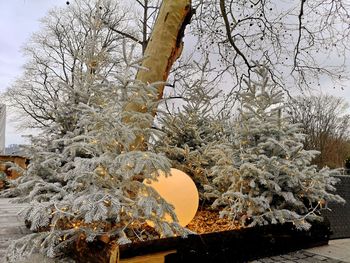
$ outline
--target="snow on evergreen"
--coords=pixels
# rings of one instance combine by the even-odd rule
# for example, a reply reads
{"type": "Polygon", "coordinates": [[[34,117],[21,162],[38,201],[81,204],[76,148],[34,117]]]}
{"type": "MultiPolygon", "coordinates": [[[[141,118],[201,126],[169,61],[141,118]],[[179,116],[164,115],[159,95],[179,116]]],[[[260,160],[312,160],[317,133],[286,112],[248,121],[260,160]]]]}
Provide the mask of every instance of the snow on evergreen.
{"type": "Polygon", "coordinates": [[[291,222],[301,229],[308,229],[310,225],[310,220],[321,219],[319,212],[329,201],[344,202],[340,196],[332,194],[337,180],[334,176],[340,173],[336,170],[331,170],[327,168],[318,171],[316,166],[309,164],[318,152],[303,150],[303,144],[304,136],[298,124],[291,124],[283,112],[284,108],[283,91],[269,81],[267,69],[261,66],[257,72],[258,79],[246,81],[246,88],[241,91],[239,95],[241,105],[240,116],[234,127],[233,141],[220,144],[212,148],[211,152],[217,164],[212,168],[213,185],[205,185],[207,198],[214,198],[213,208],[218,209],[221,216],[230,218],[243,226],[250,226],[291,222]]]}
{"type": "Polygon", "coordinates": [[[85,55],[86,65],[91,65],[90,61],[95,61],[93,70],[87,66],[83,75],[77,76],[74,90],[62,83],[62,92],[66,92],[67,100],[64,104],[55,101],[55,115],[62,117],[43,130],[41,134],[32,138],[32,144],[26,149],[31,162],[23,176],[18,180],[16,188],[7,193],[21,195],[21,202],[30,202],[30,206],[21,213],[30,224],[30,228],[34,233],[16,241],[8,249],[7,262],[15,262],[21,258],[40,251],[50,257],[65,256],[65,250],[80,238],[84,238],[89,242],[103,236],[116,240],[120,244],[130,243],[130,236],[143,239],[140,233],[135,232],[134,226],[146,225],[146,221],[153,223],[155,231],[162,237],[178,235],[184,236],[189,232],[178,224],[172,205],[168,203],[152,188],[142,182],[146,179],[156,179],[159,171],[169,172],[171,164],[164,154],[155,152],[145,144],[141,152],[139,145],[135,145],[135,138],[148,138],[159,135],[159,131],[152,129],[153,114],[156,110],[157,85],[141,83],[133,78],[139,67],[140,60],[134,60],[133,49],[124,44],[124,72],[117,75],[109,76],[108,80],[100,75],[99,71],[109,54],[103,50],[97,54],[99,39],[94,26],[100,26],[93,22],[88,48],[85,55]],[[132,100],[146,107],[146,112],[124,111],[125,105],[132,100]],[[174,220],[168,223],[164,218],[167,213],[174,220]]]}
{"type": "Polygon", "coordinates": [[[157,151],[165,154],[171,161],[173,167],[185,172],[193,179],[198,189],[200,195],[200,199],[204,202],[203,186],[211,183],[210,169],[215,163],[209,151],[211,145],[216,144],[226,138],[228,120],[224,116],[220,116],[215,109],[215,107],[219,100],[220,91],[209,81],[207,74],[209,70],[208,60],[205,60],[203,65],[197,64],[192,66],[196,69],[197,73],[192,75],[191,79],[184,80],[183,94],[181,95],[183,105],[176,110],[164,114],[159,118],[161,127],[164,134],[156,143],[156,147],[157,151]]]}
{"type": "Polygon", "coordinates": [[[169,172],[171,167],[177,168],[189,174],[198,186],[202,199],[206,198],[212,201],[212,207],[220,212],[221,217],[227,217],[243,227],[259,225],[292,222],[300,229],[309,229],[311,220],[320,219],[319,211],[331,201],[343,202],[342,198],[333,194],[337,171],[326,168],[319,170],[309,163],[318,152],[303,150],[304,135],[297,124],[291,124],[283,112],[284,108],[283,91],[269,82],[268,71],[262,66],[257,72],[258,80],[246,80],[246,88],[239,93],[241,106],[239,119],[230,127],[226,118],[219,118],[213,115],[213,100],[217,96],[215,88],[206,83],[204,74],[192,82],[184,95],[186,103],[183,110],[161,118],[162,131],[152,128],[157,107],[157,84],[144,84],[134,79],[141,60],[134,59],[133,48],[125,44],[123,51],[123,60],[118,68],[125,71],[111,73],[106,77],[104,65],[114,60],[100,42],[97,30],[104,25],[98,21],[100,9],[96,7],[96,11],[89,25],[91,34],[81,58],[84,64],[74,79],[74,87],[63,83],[56,83],[66,100],[58,101],[51,99],[51,108],[55,121],[45,127],[40,135],[33,137],[26,154],[31,162],[24,174],[17,182],[16,188],[7,190],[2,195],[19,195],[21,202],[29,202],[30,206],[21,213],[30,224],[30,229],[34,232],[15,242],[9,248],[6,261],[13,262],[38,251],[50,257],[65,257],[65,249],[82,237],[89,242],[104,236],[123,244],[131,242],[131,238],[144,239],[135,230],[134,226],[145,226],[147,221],[152,221],[158,237],[179,235],[184,236],[189,232],[179,225],[172,205],[167,203],[152,187],[143,184],[143,180],[156,179],[159,171],[169,172]],[[142,106],[143,112],[125,110],[125,106],[131,102],[142,106]],[[174,220],[170,222],[164,220],[166,213],[174,220]],[[142,145],[134,144],[140,141],[142,145]]]}

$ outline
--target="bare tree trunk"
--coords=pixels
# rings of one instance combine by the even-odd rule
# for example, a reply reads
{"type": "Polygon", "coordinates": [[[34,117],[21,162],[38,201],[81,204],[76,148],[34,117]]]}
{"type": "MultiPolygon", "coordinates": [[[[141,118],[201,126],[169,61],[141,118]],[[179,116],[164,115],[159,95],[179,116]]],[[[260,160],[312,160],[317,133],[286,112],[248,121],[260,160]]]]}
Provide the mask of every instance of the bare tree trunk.
{"type": "MultiPolygon", "coordinates": [[[[182,40],[184,36],[184,31],[187,24],[189,24],[192,15],[191,4],[191,0],[163,0],[159,13],[144,54],[145,59],[143,60],[142,67],[147,68],[147,70],[141,69],[138,72],[136,78],[144,83],[165,82],[167,79],[173,63],[178,59],[181,54],[183,46],[182,40]]],[[[125,111],[146,112],[147,108],[132,100],[125,108],[125,111]]],[[[143,138],[137,138],[133,148],[138,149],[142,148],[144,140],[143,138]]],[[[158,85],[158,95],[157,100],[161,99],[163,95],[164,85],[158,85]]],[[[125,122],[131,122],[128,117],[125,122]]]]}
{"type": "MultiPolygon", "coordinates": [[[[145,58],[142,64],[143,67],[148,68],[148,70],[140,70],[137,75],[137,79],[145,83],[151,83],[159,81],[166,81],[171,68],[173,64],[181,54],[183,45],[182,39],[184,35],[185,26],[190,22],[191,14],[191,0],[164,0],[161,7],[159,14],[144,54],[145,58]]],[[[162,98],[164,86],[158,88],[158,99],[162,98]]]]}

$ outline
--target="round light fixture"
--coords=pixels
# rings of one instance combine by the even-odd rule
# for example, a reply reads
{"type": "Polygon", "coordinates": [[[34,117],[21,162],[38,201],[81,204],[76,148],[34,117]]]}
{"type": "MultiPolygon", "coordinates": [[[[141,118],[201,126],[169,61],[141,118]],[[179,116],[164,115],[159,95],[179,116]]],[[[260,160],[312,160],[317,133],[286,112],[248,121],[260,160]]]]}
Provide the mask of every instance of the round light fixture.
{"type": "Polygon", "coordinates": [[[194,217],[198,209],[199,201],[199,196],[197,188],[195,184],[191,178],[185,173],[179,170],[172,168],[169,176],[165,176],[165,173],[161,171],[159,172],[158,181],[144,181],[145,184],[149,185],[157,191],[161,197],[165,199],[169,203],[173,205],[175,209],[174,211],[178,219],[181,226],[186,226],[194,217]]]}

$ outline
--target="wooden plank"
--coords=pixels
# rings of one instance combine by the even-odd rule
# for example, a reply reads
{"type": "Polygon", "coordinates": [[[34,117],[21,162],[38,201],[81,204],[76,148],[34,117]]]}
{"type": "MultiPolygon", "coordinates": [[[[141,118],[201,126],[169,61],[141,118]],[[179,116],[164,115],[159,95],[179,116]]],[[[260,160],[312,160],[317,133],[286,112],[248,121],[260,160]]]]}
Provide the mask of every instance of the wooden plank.
{"type": "Polygon", "coordinates": [[[175,250],[170,250],[172,251],[161,252],[159,253],[149,254],[142,256],[138,256],[130,258],[124,259],[122,259],[118,262],[123,263],[164,263],[165,261],[165,256],[169,254],[174,253],[177,251],[175,250]]]}
{"type": "Polygon", "coordinates": [[[9,179],[14,179],[18,178],[21,174],[14,170],[7,169],[10,168],[6,165],[4,164],[7,162],[12,162],[16,164],[20,167],[24,169],[26,169],[29,161],[26,157],[19,156],[5,155],[0,155],[0,171],[5,172],[5,173],[9,179]]]}

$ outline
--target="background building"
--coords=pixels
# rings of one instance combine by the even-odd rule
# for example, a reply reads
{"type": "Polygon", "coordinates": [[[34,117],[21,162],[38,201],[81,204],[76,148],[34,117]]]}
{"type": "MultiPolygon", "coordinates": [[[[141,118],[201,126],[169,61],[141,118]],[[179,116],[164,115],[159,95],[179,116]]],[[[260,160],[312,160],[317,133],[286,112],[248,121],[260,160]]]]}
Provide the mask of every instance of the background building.
{"type": "Polygon", "coordinates": [[[4,104],[0,104],[0,154],[4,154],[5,152],[5,137],[6,119],[6,106],[4,104]]]}

